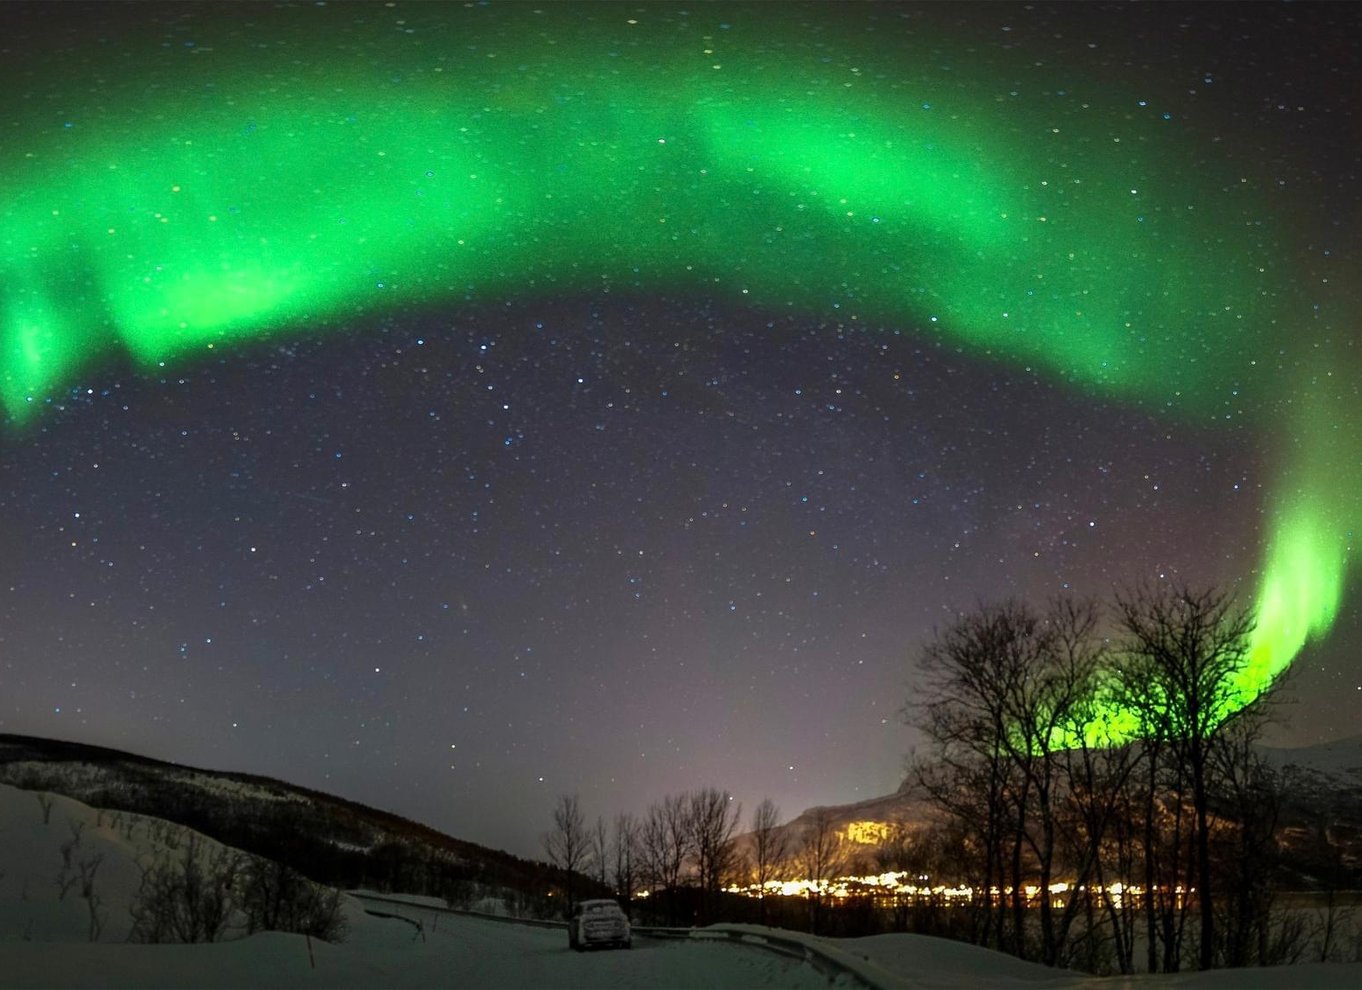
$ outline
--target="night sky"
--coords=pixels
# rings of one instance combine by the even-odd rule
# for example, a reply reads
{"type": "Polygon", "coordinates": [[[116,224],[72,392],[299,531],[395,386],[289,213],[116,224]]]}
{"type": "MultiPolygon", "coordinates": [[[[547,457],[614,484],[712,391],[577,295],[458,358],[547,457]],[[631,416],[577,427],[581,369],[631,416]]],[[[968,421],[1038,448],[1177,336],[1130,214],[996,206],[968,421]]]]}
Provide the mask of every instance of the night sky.
{"type": "MultiPolygon", "coordinates": [[[[641,810],[665,794],[714,784],[751,806],[770,795],[787,813],[893,791],[915,738],[898,713],[912,693],[912,660],[934,630],[982,600],[1109,595],[1145,580],[1220,584],[1251,605],[1263,586],[1265,548],[1298,507],[1343,574],[1360,511],[1357,287],[1362,9],[1354,5],[611,5],[72,5],[0,7],[0,324],[7,415],[0,429],[0,730],[92,742],[194,765],[268,774],[398,812],[461,837],[534,856],[558,794],[578,791],[589,815],[641,810]],[[1043,232],[997,246],[980,203],[996,193],[1040,209],[1048,176],[1122,189],[1050,202],[1043,232]],[[427,226],[455,133],[497,195],[427,226]],[[899,188],[897,150],[844,154],[855,129],[902,136],[921,168],[899,188]],[[988,329],[983,310],[1015,289],[1020,315],[1036,321],[1029,336],[988,329]],[[1087,258],[1048,296],[1020,278],[1075,253],[1087,258]],[[153,198],[203,195],[201,230],[153,198]],[[791,150],[732,153],[749,124],[791,150]],[[1106,350],[1088,350],[1118,310],[1127,320],[1106,350]],[[852,191],[835,208],[811,218],[838,181],[852,191]],[[635,127],[650,136],[652,159],[629,150],[635,127]],[[342,140],[317,137],[318,120],[350,128],[342,140]]],[[[1345,584],[1325,634],[1296,657],[1280,742],[1304,744],[1356,733],[1362,708],[1362,592],[1345,584]]]]}

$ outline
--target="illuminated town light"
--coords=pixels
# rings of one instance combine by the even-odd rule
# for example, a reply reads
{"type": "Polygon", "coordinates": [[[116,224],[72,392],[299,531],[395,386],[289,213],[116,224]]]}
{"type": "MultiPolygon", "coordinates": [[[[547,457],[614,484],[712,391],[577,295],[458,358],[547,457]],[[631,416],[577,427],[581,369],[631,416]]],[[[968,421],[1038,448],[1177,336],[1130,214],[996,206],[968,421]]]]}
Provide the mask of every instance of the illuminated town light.
{"type": "MultiPolygon", "coordinates": [[[[973,902],[980,891],[966,883],[932,883],[929,875],[901,871],[869,875],[847,875],[824,881],[801,879],[770,880],[764,886],[733,884],[724,889],[729,893],[753,897],[819,897],[836,901],[859,896],[873,898],[906,898],[916,900],[929,900],[949,905],[973,902]]],[[[1095,892],[1103,889],[1119,908],[1125,897],[1143,897],[1144,888],[1119,881],[1102,888],[1094,884],[1080,885],[1070,879],[1051,882],[1048,888],[1051,901],[1058,908],[1065,904],[1065,895],[1073,891],[1095,892]]],[[[988,900],[997,902],[1012,897],[1015,889],[1010,886],[994,886],[988,890],[988,900]]],[[[1021,891],[1027,904],[1038,903],[1042,887],[1034,882],[1022,885],[1021,891]]],[[[1179,899],[1189,892],[1180,885],[1172,891],[1179,899]]]]}

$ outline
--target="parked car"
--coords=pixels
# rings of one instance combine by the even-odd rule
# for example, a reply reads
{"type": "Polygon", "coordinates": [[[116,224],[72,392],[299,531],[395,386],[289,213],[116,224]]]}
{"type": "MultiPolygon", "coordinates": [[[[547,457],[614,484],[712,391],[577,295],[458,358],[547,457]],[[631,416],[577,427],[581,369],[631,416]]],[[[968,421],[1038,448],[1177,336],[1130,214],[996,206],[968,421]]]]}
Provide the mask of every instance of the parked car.
{"type": "Polygon", "coordinates": [[[632,943],[630,922],[617,901],[610,899],[592,899],[579,902],[575,907],[568,921],[569,948],[579,951],[595,946],[608,946],[629,949],[632,943]]]}

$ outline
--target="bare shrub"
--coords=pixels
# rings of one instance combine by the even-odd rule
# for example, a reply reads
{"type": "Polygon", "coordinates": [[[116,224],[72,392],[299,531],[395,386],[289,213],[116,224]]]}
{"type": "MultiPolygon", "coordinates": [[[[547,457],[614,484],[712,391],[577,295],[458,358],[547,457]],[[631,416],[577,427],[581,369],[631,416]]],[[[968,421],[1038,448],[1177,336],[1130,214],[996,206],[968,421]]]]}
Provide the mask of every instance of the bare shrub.
{"type": "Polygon", "coordinates": [[[144,870],[140,886],[131,909],[133,925],[129,938],[133,942],[156,943],[172,942],[187,943],[218,941],[230,920],[234,905],[233,886],[240,870],[240,857],[225,847],[206,852],[201,837],[190,832],[182,853],[174,859],[166,859],[144,870]]]}
{"type": "Polygon", "coordinates": [[[81,896],[87,900],[93,898],[94,878],[104,858],[103,853],[98,853],[85,858],[77,865],[77,870],[81,888],[81,896]]]}
{"type": "Polygon", "coordinates": [[[34,795],[39,804],[42,811],[43,823],[46,827],[50,822],[50,818],[54,802],[53,796],[45,792],[39,792],[34,795]]]}
{"type": "Polygon", "coordinates": [[[68,825],[71,832],[71,837],[59,847],[62,860],[62,867],[56,882],[59,889],[59,899],[63,899],[84,871],[83,863],[77,867],[78,873],[72,873],[74,853],[80,848],[85,822],[68,821],[68,825]]]}
{"type": "Polygon", "coordinates": [[[86,899],[88,914],[88,938],[90,942],[97,942],[102,932],[107,915],[102,909],[102,899],[93,891],[86,899]]]}
{"type": "Polygon", "coordinates": [[[342,910],[342,895],[339,891],[313,882],[285,863],[259,858],[253,860],[244,873],[241,906],[245,914],[248,932],[267,930],[303,934],[329,942],[342,942],[347,934],[347,922],[342,910]]]}

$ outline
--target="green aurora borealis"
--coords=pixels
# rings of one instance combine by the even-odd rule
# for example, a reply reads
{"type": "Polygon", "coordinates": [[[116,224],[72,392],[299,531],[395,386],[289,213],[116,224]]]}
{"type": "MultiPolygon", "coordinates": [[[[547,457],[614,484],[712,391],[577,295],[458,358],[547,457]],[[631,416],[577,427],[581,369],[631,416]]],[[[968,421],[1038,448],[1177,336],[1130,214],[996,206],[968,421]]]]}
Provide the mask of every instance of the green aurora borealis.
{"type": "MultiPolygon", "coordinates": [[[[134,65],[81,65],[69,80],[58,69],[5,96],[7,133],[0,151],[0,397],[16,425],[28,421],[110,355],[125,352],[148,369],[232,341],[324,324],[340,327],[393,309],[578,291],[697,291],[825,320],[922,327],[984,358],[1032,366],[1098,396],[1203,424],[1242,416],[1274,443],[1281,475],[1264,508],[1265,543],[1245,700],[1282,672],[1307,641],[1325,635],[1339,606],[1357,519],[1357,419],[1326,370],[1310,376],[1270,355],[1299,351],[1303,305],[1271,212],[1233,172],[1208,161],[1174,114],[1100,79],[1086,93],[1046,90],[1053,112],[1012,106],[1016,67],[937,64],[923,40],[923,63],[873,36],[790,28],[758,9],[677,18],[675,9],[571,8],[566,14],[514,8],[416,8],[384,34],[351,37],[316,8],[282,12],[271,47],[229,27],[134,65]],[[89,82],[99,80],[100,114],[69,117],[63,103],[89,100],[89,82]],[[1284,422],[1262,411],[1284,392],[1300,392],[1284,422]]],[[[1045,70],[1034,70],[1026,85],[1045,89],[1045,70]]]]}

